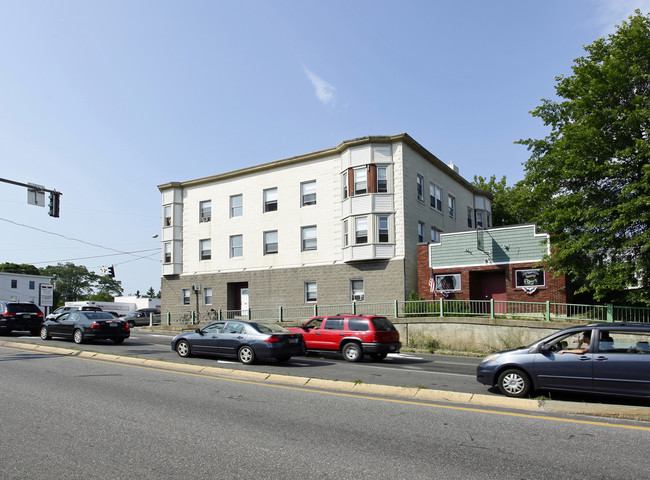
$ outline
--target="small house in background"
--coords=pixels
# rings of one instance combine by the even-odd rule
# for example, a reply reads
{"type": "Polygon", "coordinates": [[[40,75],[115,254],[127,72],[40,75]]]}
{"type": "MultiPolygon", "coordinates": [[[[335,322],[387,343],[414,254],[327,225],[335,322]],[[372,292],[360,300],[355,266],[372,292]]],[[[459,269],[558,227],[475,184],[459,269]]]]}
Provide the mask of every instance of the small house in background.
{"type": "Polygon", "coordinates": [[[566,279],[564,275],[555,275],[540,266],[544,256],[550,253],[550,238],[548,234],[538,233],[534,224],[523,224],[489,229],[441,234],[439,242],[418,246],[418,293],[421,298],[430,299],[444,298],[466,300],[486,300],[567,303],[566,279]]]}

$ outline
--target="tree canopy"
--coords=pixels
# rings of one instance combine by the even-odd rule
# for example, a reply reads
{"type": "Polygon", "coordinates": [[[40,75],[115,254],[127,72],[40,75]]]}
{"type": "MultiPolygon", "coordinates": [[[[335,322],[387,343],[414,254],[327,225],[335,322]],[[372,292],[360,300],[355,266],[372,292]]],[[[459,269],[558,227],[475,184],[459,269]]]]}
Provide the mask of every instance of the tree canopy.
{"type": "Polygon", "coordinates": [[[525,184],[530,190],[530,198],[536,206],[535,220],[542,229],[552,235],[553,253],[548,262],[550,268],[566,275],[580,286],[578,292],[590,292],[596,300],[650,304],[650,45],[650,18],[638,11],[621,24],[614,33],[585,47],[586,55],[575,59],[571,75],[556,77],[557,100],[545,99],[530,114],[541,119],[551,130],[546,138],[519,140],[532,153],[525,165],[525,184]]]}

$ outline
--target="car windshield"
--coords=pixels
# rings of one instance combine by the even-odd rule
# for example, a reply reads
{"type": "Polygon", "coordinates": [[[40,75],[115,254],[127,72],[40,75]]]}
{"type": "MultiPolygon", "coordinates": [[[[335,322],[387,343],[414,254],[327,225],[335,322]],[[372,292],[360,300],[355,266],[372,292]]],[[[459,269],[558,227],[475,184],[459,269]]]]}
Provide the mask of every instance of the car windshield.
{"type": "Polygon", "coordinates": [[[396,329],[393,325],[387,318],[383,317],[374,317],[373,319],[372,317],[372,322],[376,331],[392,331],[396,329]]]}
{"type": "Polygon", "coordinates": [[[7,310],[9,313],[26,312],[37,313],[41,313],[40,309],[34,304],[25,304],[11,303],[7,305],[7,310]]]}
{"type": "Polygon", "coordinates": [[[278,325],[269,323],[251,323],[250,325],[254,328],[261,333],[291,333],[287,329],[278,325]]]}

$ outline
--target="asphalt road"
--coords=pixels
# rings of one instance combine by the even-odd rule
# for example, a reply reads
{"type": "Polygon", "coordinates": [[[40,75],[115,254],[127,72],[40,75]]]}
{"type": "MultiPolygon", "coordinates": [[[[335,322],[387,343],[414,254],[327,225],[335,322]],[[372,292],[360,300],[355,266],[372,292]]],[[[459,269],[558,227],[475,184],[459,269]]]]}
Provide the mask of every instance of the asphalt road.
{"type": "Polygon", "coordinates": [[[616,420],[595,421],[573,416],[530,415],[500,410],[329,392],[110,363],[86,357],[53,355],[0,346],[0,377],[2,381],[0,419],[3,430],[3,452],[0,458],[0,477],[9,479],[170,478],[292,478],[459,479],[548,478],[647,478],[645,458],[650,431],[646,423],[616,420]]]}
{"type": "Polygon", "coordinates": [[[54,339],[49,341],[15,332],[4,339],[14,339],[25,342],[75,348],[120,355],[130,355],[150,359],[157,359],[174,362],[216,366],[227,364],[229,368],[343,381],[351,381],[399,386],[424,387],[432,389],[473,393],[490,393],[486,387],[476,382],[475,371],[481,359],[469,357],[423,354],[391,354],[385,360],[377,362],[367,358],[362,362],[356,363],[347,362],[335,354],[322,356],[294,357],[287,363],[268,362],[247,366],[240,363],[235,359],[229,359],[210,357],[184,359],[171,349],[170,344],[173,335],[154,333],[134,328],[130,338],[121,345],[116,345],[109,341],[78,345],[68,341],[54,339]]]}

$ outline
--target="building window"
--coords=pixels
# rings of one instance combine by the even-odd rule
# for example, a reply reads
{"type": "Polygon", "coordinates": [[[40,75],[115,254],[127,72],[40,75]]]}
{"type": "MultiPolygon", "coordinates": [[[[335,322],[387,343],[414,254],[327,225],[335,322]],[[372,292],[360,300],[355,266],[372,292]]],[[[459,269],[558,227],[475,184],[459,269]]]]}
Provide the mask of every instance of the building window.
{"type": "Polygon", "coordinates": [[[354,169],[354,193],[355,195],[367,193],[367,170],[365,166],[361,168],[354,169]]]}
{"type": "Polygon", "coordinates": [[[350,280],[351,294],[351,301],[364,301],[364,284],[363,280],[350,280]]]}
{"type": "Polygon", "coordinates": [[[212,287],[208,287],[203,289],[203,295],[204,305],[211,305],[212,303],[212,287]]]}
{"type": "Polygon", "coordinates": [[[418,173],[417,178],[417,200],[421,202],[424,202],[423,186],[424,182],[424,178],[420,175],[418,173]]]}
{"type": "Polygon", "coordinates": [[[473,228],[473,210],[472,208],[468,206],[467,209],[467,220],[468,228],[473,228]]]}
{"type": "Polygon", "coordinates": [[[440,230],[436,229],[435,227],[431,227],[431,241],[432,243],[436,243],[440,242],[440,230]]]}
{"type": "Polygon", "coordinates": [[[170,242],[166,242],[164,245],[164,263],[171,263],[172,261],[172,246],[170,242]]]}
{"type": "Polygon", "coordinates": [[[210,260],[211,258],[211,239],[203,239],[199,241],[200,260],[210,260]]]}
{"type": "Polygon", "coordinates": [[[417,232],[418,238],[418,243],[424,243],[424,223],[420,222],[418,222],[417,232]]]}
{"type": "Polygon", "coordinates": [[[172,209],[171,205],[167,205],[165,206],[164,207],[164,211],[163,218],[164,216],[163,222],[163,226],[171,226],[172,224],[172,209]]]}
{"type": "Polygon", "coordinates": [[[526,269],[522,270],[515,270],[516,288],[535,287],[541,287],[545,286],[545,275],[543,269],[526,269]]]}
{"type": "Polygon", "coordinates": [[[451,195],[448,195],[448,199],[449,215],[450,218],[456,218],[456,206],[455,197],[451,195]]]}
{"type": "Polygon", "coordinates": [[[384,193],[388,192],[387,170],[387,166],[377,166],[377,193],[384,193]]]}
{"type": "Polygon", "coordinates": [[[343,199],[347,199],[348,197],[348,173],[349,172],[345,171],[342,176],[343,184],[343,199]]]}
{"type": "Polygon", "coordinates": [[[435,275],[435,281],[436,291],[456,291],[461,290],[461,274],[446,274],[444,275],[435,275]]]}
{"type": "Polygon", "coordinates": [[[18,283],[16,279],[12,279],[11,282],[11,287],[12,289],[16,289],[18,287],[18,283]]]}
{"type": "Polygon", "coordinates": [[[389,242],[389,216],[378,216],[378,242],[385,243],[389,242]]]}
{"type": "Polygon", "coordinates": [[[34,290],[35,288],[35,281],[29,281],[29,286],[27,287],[31,290],[34,290]]]}
{"type": "Polygon", "coordinates": [[[207,201],[201,201],[199,204],[199,210],[200,215],[199,222],[210,222],[211,218],[211,201],[209,200],[207,201]]]}
{"type": "Polygon", "coordinates": [[[483,211],[476,210],[476,227],[479,228],[484,228],[483,211]]]}
{"type": "Polygon", "coordinates": [[[430,184],[430,206],[436,210],[442,213],[442,189],[437,186],[433,184],[430,184]]]}
{"type": "Polygon", "coordinates": [[[347,218],[343,223],[343,246],[346,247],[349,245],[348,223],[348,222],[347,218]]]}
{"type": "Polygon", "coordinates": [[[315,250],[317,249],[317,228],[318,227],[314,226],[301,227],[301,239],[302,251],[315,250]]]}
{"type": "Polygon", "coordinates": [[[317,282],[305,282],[305,302],[317,302],[317,282]]]}
{"type": "Polygon", "coordinates": [[[230,218],[242,216],[243,212],[243,198],[242,194],[230,196],[230,218]]]}
{"type": "Polygon", "coordinates": [[[272,188],[270,189],[266,189],[263,194],[264,196],[264,212],[277,211],[278,207],[278,193],[277,188],[272,188]]]}
{"type": "Polygon", "coordinates": [[[230,237],[230,258],[239,257],[243,256],[243,235],[235,235],[230,237]]]}
{"type": "Polygon", "coordinates": [[[264,254],[273,254],[278,253],[278,234],[277,230],[273,231],[264,232],[264,254]]]}
{"type": "Polygon", "coordinates": [[[492,227],[492,217],[490,213],[488,211],[487,216],[488,229],[492,227]]]}
{"type": "Polygon", "coordinates": [[[190,305],[190,289],[182,289],[182,304],[185,305],[190,305]]]}
{"type": "Polygon", "coordinates": [[[305,182],[301,183],[301,206],[314,205],[316,204],[316,181],[305,182]]]}
{"type": "Polygon", "coordinates": [[[355,219],[355,244],[363,244],[368,243],[368,221],[367,217],[359,217],[355,219]]]}

